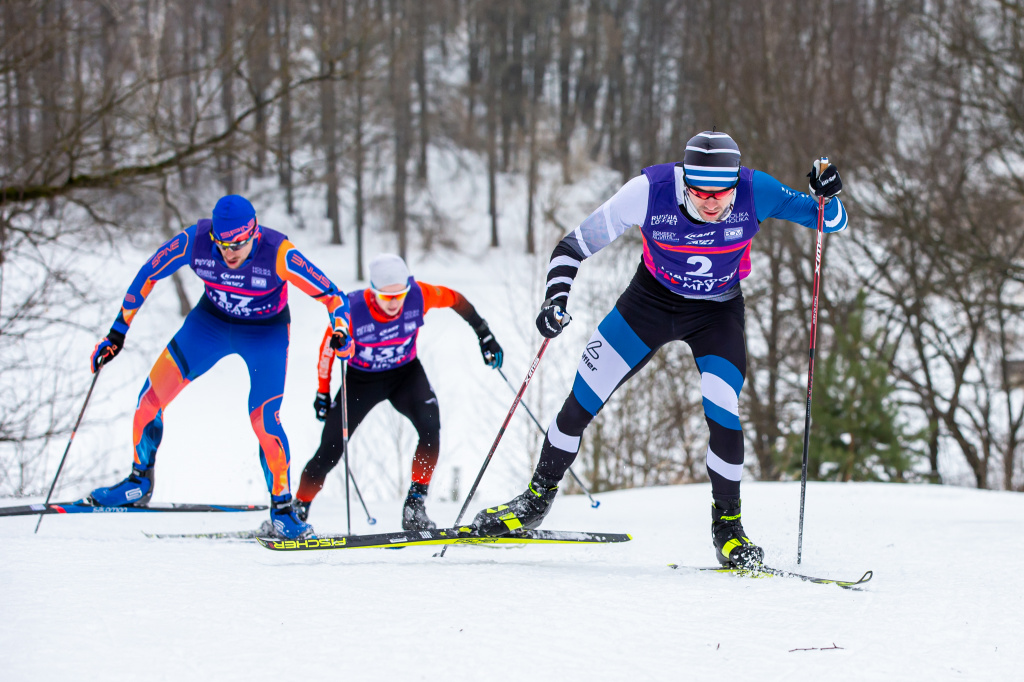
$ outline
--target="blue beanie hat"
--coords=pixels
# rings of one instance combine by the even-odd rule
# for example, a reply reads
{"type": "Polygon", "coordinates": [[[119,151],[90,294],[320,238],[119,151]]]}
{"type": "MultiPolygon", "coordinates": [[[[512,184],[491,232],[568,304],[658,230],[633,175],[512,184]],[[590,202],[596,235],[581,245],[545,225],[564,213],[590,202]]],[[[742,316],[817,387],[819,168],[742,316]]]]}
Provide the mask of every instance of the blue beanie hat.
{"type": "Polygon", "coordinates": [[[686,144],[683,163],[685,182],[687,186],[720,188],[725,189],[733,187],[739,182],[740,152],[737,144],[727,133],[704,131],[693,137],[686,144]]]}
{"type": "Polygon", "coordinates": [[[248,240],[256,234],[258,227],[255,217],[255,211],[251,203],[243,197],[238,195],[227,195],[220,199],[215,206],[212,215],[213,234],[217,240],[225,242],[239,242],[248,240]]]}

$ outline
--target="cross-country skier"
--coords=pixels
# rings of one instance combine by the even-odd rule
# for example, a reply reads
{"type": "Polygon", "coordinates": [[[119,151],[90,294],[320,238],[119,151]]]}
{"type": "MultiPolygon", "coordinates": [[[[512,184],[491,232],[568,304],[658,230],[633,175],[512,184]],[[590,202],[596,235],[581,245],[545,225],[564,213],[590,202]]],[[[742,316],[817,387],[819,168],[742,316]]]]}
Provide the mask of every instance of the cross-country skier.
{"type": "MultiPolygon", "coordinates": [[[[583,432],[617,387],[635,375],[665,343],[681,339],[689,345],[701,375],[704,412],[711,436],[705,460],[712,487],[712,534],[718,562],[740,566],[760,563],[764,551],[747,538],[740,516],[740,483],[744,459],[744,446],[738,410],[739,394],[745,378],[744,302],[739,281],[750,273],[749,246],[765,218],[779,218],[817,229],[818,203],[814,197],[790,189],[766,173],[741,166],[739,148],[729,134],[705,131],[688,140],[682,162],[647,166],[555,247],[548,267],[546,296],[537,319],[538,330],[548,339],[557,336],[570,319],[566,311],[569,292],[581,262],[636,225],[643,237],[642,260],[632,281],[594,333],[584,350],[572,391],[548,429],[537,467],[527,490],[506,504],[479,511],[473,523],[482,534],[504,534],[539,525],[549,510],[562,477],[577,455],[583,432]]],[[[819,175],[817,163],[809,176],[811,193],[826,200],[823,231],[832,233],[847,228],[847,214],[836,196],[843,186],[835,166],[830,165],[819,175]]]]}
{"type": "MultiPolygon", "coordinates": [[[[503,352],[485,321],[458,291],[414,280],[405,263],[397,254],[383,254],[376,257],[369,265],[370,287],[348,293],[355,350],[349,361],[346,391],[349,432],[353,432],[374,406],[385,400],[413,423],[419,438],[412,464],[412,482],[403,506],[402,528],[406,530],[430,529],[436,527],[426,514],[424,500],[439,455],[440,419],[438,402],[417,355],[416,340],[426,312],[436,308],[453,308],[475,331],[485,363],[495,369],[502,367],[503,352]]],[[[332,404],[329,392],[334,355],[329,348],[329,331],[324,335],[318,367],[319,386],[314,405],[317,418],[325,422],[320,446],[303,471],[295,502],[298,518],[307,519],[311,502],[324,486],[326,477],[343,456],[342,410],[336,407],[341,397],[340,388],[332,404]]]]}
{"type": "Polygon", "coordinates": [[[211,219],[202,219],[162,245],[137,274],[122,303],[122,307],[107,336],[97,344],[92,355],[92,372],[115,357],[124,345],[129,326],[156,282],[189,265],[205,284],[205,293],[155,362],[139,396],[133,424],[134,459],[130,476],[116,485],[91,491],[92,503],[103,506],[140,505],[153,494],[155,457],[163,432],[164,410],[183,388],[229,354],[239,354],[248,366],[250,385],[248,407],[251,423],[259,441],[261,462],[271,497],[270,523],[261,531],[293,539],[311,534],[313,528],[294,514],[290,487],[288,442],[279,414],[284,387],[289,336],[288,282],[325,305],[330,316],[331,344],[341,357],[352,353],[347,300],[329,278],[293,246],[284,234],[259,225],[252,204],[240,195],[228,195],[217,201],[211,219]]]}

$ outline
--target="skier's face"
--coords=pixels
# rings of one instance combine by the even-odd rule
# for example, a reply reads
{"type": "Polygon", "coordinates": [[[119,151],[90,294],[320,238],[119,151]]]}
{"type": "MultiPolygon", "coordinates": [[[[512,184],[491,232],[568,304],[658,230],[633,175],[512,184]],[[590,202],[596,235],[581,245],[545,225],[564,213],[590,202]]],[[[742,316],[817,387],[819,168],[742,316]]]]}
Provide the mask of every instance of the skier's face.
{"type": "Polygon", "coordinates": [[[253,246],[253,242],[251,239],[246,245],[236,250],[231,250],[218,246],[218,249],[225,263],[229,269],[237,269],[243,264],[250,254],[253,246]]]}
{"type": "Polygon", "coordinates": [[[373,290],[377,303],[386,315],[390,317],[396,315],[403,307],[405,298],[410,288],[406,285],[398,284],[391,284],[373,290]]]}
{"type": "Polygon", "coordinates": [[[698,212],[701,218],[707,222],[716,222],[724,210],[729,207],[734,198],[735,189],[723,190],[711,187],[687,187],[691,202],[698,212]]]}

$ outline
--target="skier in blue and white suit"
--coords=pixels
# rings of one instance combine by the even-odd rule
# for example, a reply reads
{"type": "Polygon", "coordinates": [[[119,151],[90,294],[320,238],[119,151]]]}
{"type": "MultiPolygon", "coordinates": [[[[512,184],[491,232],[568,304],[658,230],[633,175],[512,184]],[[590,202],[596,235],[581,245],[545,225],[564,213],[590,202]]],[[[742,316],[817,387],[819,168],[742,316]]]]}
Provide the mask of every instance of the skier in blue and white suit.
{"type": "Polygon", "coordinates": [[[738,410],[739,394],[745,378],[744,303],[739,281],[750,273],[749,249],[762,221],[774,217],[817,229],[818,197],[825,198],[824,232],[837,232],[847,227],[847,213],[836,196],[843,185],[834,165],[819,172],[817,162],[809,176],[812,196],[786,187],[770,175],[741,166],[739,148],[729,134],[704,131],[688,140],[682,163],[667,163],[647,167],[557,244],[549,263],[546,296],[536,323],[545,338],[557,336],[570,319],[565,307],[579,264],[634,227],[639,227],[643,240],[642,260],[632,281],[594,333],[583,352],[573,388],[547,432],[536,471],[527,490],[508,503],[480,511],[473,522],[481,533],[498,535],[538,526],[549,510],[561,478],[576,457],[584,430],[616,389],[639,371],[664,343],[684,340],[690,347],[701,375],[704,413],[711,434],[705,460],[712,485],[712,533],[718,560],[724,565],[749,565],[761,562],[763,550],[747,539],[740,520],[740,483],[744,458],[744,446],[738,410]]]}

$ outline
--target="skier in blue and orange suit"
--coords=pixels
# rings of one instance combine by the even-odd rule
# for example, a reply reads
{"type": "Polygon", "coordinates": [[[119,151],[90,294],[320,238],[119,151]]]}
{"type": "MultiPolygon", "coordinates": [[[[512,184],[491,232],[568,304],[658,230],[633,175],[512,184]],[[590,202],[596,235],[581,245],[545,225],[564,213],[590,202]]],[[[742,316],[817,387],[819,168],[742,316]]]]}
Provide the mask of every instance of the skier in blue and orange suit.
{"type": "Polygon", "coordinates": [[[91,502],[103,506],[143,505],[153,494],[155,455],[163,434],[163,411],[183,388],[229,354],[239,354],[248,366],[250,382],[248,405],[251,423],[259,442],[261,462],[271,497],[270,525],[263,531],[292,539],[312,534],[312,527],[295,516],[292,507],[289,472],[289,446],[279,415],[285,380],[290,324],[286,284],[291,283],[326,306],[330,319],[331,345],[340,357],[349,357],[354,347],[348,332],[350,320],[348,302],[327,276],[297,250],[284,234],[259,225],[252,204],[240,195],[229,195],[218,200],[210,219],[201,219],[161,246],[139,271],[123,300],[122,307],[107,336],[98,343],[92,354],[92,372],[111,360],[122,350],[129,326],[155,284],[188,264],[204,282],[205,293],[155,362],[140,394],[133,421],[134,460],[130,476],[116,485],[91,491],[91,502]]]}
{"type": "MultiPolygon", "coordinates": [[[[451,308],[474,329],[485,364],[497,369],[502,366],[503,352],[486,322],[460,293],[451,289],[414,280],[403,259],[394,254],[381,254],[369,264],[370,287],[348,293],[351,309],[355,351],[349,362],[346,390],[346,401],[349,433],[353,432],[373,407],[385,400],[413,423],[419,437],[412,464],[412,481],[403,508],[402,528],[406,530],[419,530],[436,527],[426,514],[424,500],[439,456],[440,442],[440,417],[437,399],[417,355],[417,338],[427,312],[437,308],[451,308]]],[[[325,422],[320,446],[303,471],[295,502],[299,517],[306,520],[311,502],[323,487],[328,474],[339,462],[344,453],[344,427],[341,409],[332,410],[330,387],[334,356],[329,345],[332,331],[328,328],[322,342],[318,367],[319,387],[314,406],[318,419],[325,422]]],[[[341,399],[340,388],[334,402],[341,399]]]]}

